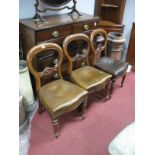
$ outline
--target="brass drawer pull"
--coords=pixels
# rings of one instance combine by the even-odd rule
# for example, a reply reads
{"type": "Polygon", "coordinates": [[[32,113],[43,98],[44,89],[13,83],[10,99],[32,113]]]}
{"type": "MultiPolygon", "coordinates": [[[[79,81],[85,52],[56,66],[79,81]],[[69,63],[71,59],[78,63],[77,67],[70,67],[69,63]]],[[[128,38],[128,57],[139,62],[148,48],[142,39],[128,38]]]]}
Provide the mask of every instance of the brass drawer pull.
{"type": "Polygon", "coordinates": [[[56,38],[60,36],[60,33],[58,31],[54,31],[53,33],[52,31],[52,36],[56,38]]]}
{"type": "Polygon", "coordinates": [[[85,24],[84,26],[84,30],[87,31],[89,30],[89,25],[85,24]]]}

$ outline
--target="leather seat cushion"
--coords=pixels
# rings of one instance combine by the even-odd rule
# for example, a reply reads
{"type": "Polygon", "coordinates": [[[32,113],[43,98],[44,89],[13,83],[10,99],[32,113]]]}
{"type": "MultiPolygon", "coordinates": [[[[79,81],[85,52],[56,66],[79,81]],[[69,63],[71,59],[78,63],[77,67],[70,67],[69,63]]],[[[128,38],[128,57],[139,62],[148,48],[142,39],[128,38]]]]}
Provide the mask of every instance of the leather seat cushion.
{"type": "Polygon", "coordinates": [[[90,66],[86,66],[82,67],[73,71],[72,70],[71,77],[72,81],[77,84],[81,87],[89,91],[89,92],[92,91],[98,87],[98,88],[105,84],[107,81],[111,79],[112,75],[109,74],[95,68],[90,66]]]}
{"type": "Polygon", "coordinates": [[[87,99],[87,91],[70,82],[60,79],[55,81],[54,81],[47,84],[41,87],[39,93],[39,97],[41,102],[45,107],[52,115],[53,117],[57,117],[62,114],[69,111],[73,110],[78,107],[81,103],[83,101],[86,99],[87,99]]]}
{"type": "Polygon", "coordinates": [[[104,57],[100,59],[96,64],[97,68],[98,68],[108,73],[114,75],[112,76],[117,76],[121,75],[125,73],[128,67],[128,63],[127,63],[117,60],[112,59],[107,57],[104,57]]]}

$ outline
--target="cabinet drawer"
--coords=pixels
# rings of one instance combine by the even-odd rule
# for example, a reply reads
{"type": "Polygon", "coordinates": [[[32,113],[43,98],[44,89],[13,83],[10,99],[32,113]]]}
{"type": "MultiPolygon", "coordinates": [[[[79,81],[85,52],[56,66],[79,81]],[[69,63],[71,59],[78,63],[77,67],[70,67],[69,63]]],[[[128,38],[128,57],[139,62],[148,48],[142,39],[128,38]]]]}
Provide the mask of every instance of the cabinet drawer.
{"type": "Polygon", "coordinates": [[[47,41],[47,40],[59,38],[64,37],[71,34],[72,32],[72,27],[68,25],[68,26],[61,27],[57,27],[49,29],[43,30],[36,32],[36,41],[39,42],[47,41]]]}
{"type": "Polygon", "coordinates": [[[91,22],[93,21],[89,22],[85,22],[81,23],[73,24],[73,32],[76,33],[80,33],[84,31],[87,31],[97,28],[98,24],[96,21],[91,22]]]}

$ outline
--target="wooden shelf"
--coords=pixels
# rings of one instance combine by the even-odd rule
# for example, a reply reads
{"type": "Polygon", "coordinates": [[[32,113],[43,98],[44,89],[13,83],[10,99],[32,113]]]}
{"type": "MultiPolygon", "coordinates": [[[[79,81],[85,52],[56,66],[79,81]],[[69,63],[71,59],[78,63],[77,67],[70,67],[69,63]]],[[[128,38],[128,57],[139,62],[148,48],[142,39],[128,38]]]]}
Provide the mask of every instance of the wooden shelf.
{"type": "Polygon", "coordinates": [[[119,6],[112,4],[106,4],[102,3],[101,6],[101,7],[110,8],[119,8],[119,6]]]}

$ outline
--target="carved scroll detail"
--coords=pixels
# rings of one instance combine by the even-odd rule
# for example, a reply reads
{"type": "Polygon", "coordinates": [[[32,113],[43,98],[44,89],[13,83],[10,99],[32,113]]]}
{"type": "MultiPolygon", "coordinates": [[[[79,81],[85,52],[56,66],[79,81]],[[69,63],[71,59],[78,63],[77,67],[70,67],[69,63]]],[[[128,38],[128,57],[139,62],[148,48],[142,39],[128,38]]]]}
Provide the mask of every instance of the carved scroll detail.
{"type": "Polygon", "coordinates": [[[48,67],[44,68],[45,69],[41,72],[40,73],[40,77],[42,78],[50,75],[51,74],[52,75],[56,70],[57,72],[57,68],[51,67],[48,67]]]}

